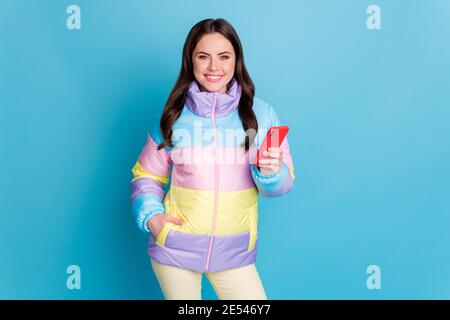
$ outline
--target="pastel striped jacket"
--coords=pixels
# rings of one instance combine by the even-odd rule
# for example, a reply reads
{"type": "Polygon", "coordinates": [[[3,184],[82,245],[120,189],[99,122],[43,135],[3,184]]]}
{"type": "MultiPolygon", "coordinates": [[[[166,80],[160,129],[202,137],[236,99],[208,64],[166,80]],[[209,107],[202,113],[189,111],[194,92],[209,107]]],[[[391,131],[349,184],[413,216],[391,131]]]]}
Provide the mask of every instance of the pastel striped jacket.
{"type": "Polygon", "coordinates": [[[226,93],[200,91],[196,81],[192,82],[186,94],[182,112],[173,127],[172,139],[174,147],[156,148],[162,141],[158,122],[147,134],[147,140],[132,170],[133,177],[131,181],[131,207],[139,228],[146,232],[150,232],[148,251],[149,256],[161,263],[200,272],[214,272],[254,263],[256,259],[258,236],[258,194],[268,197],[276,197],[285,194],[291,190],[295,179],[293,162],[291,157],[287,137],[281,145],[283,161],[280,172],[264,176],[252,163],[268,129],[272,126],[281,125],[275,111],[270,105],[255,96],[253,108],[256,115],[259,127],[254,144],[247,153],[243,145],[245,134],[238,112],[238,105],[241,94],[241,86],[233,78],[226,93]],[[185,222],[181,226],[167,221],[156,239],[147,227],[147,221],[158,212],[178,217],[185,222]]]}

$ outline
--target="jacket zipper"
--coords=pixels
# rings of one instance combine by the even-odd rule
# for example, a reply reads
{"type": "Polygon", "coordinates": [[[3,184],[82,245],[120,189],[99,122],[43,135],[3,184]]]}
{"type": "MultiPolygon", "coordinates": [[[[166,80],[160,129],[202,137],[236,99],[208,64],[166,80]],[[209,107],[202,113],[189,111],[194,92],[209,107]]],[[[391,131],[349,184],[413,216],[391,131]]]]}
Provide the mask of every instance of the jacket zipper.
{"type": "Polygon", "coordinates": [[[214,166],[215,174],[214,197],[213,221],[211,237],[208,252],[207,259],[206,263],[205,272],[208,272],[211,255],[212,247],[213,243],[216,224],[217,207],[218,199],[218,177],[217,154],[217,150],[216,131],[215,114],[214,116],[217,98],[217,93],[214,93],[214,96],[212,112],[213,137],[214,141],[214,166]]]}

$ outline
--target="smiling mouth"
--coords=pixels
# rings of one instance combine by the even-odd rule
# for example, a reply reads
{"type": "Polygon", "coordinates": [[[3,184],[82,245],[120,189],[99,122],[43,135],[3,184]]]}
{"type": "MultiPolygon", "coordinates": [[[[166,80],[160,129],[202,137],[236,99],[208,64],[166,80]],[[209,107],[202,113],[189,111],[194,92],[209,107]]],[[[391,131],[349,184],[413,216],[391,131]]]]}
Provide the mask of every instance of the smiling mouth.
{"type": "Polygon", "coordinates": [[[223,77],[223,75],[205,75],[206,79],[211,82],[216,82],[220,81],[223,77]]]}

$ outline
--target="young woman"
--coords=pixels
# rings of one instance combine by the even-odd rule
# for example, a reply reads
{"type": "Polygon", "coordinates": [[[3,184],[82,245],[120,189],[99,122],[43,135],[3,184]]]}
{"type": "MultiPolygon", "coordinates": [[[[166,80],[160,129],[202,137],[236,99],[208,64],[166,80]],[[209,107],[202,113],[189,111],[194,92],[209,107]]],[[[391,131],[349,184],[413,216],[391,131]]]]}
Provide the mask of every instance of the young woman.
{"type": "Polygon", "coordinates": [[[150,233],[148,252],[153,269],[166,299],[201,299],[201,280],[204,272],[220,299],[268,299],[255,266],[257,247],[258,195],[270,197],[280,196],[292,189],[295,177],[287,137],[279,148],[270,148],[257,165],[253,165],[256,153],[270,127],[280,125],[276,112],[270,105],[254,96],[255,88],[245,66],[241,43],[234,28],[224,19],[207,19],[197,23],[190,31],[184,44],[181,71],[165,105],[159,124],[148,131],[146,142],[132,170],[132,209],[140,229],[150,233]]]}

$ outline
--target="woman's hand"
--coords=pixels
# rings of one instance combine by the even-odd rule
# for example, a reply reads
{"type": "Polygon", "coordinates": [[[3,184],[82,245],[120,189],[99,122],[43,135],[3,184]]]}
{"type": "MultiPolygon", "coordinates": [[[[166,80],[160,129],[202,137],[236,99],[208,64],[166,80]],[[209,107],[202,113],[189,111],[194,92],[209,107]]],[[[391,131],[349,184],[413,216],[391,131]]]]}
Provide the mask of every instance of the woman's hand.
{"type": "Polygon", "coordinates": [[[155,215],[147,221],[147,226],[151,231],[155,238],[156,238],[164,226],[167,222],[171,222],[180,225],[185,222],[173,216],[168,215],[168,214],[161,213],[155,215]]]}
{"type": "Polygon", "coordinates": [[[263,152],[263,157],[259,160],[258,164],[261,174],[265,175],[269,175],[280,171],[281,165],[283,160],[282,157],[281,148],[274,148],[272,147],[267,150],[263,152]]]}

